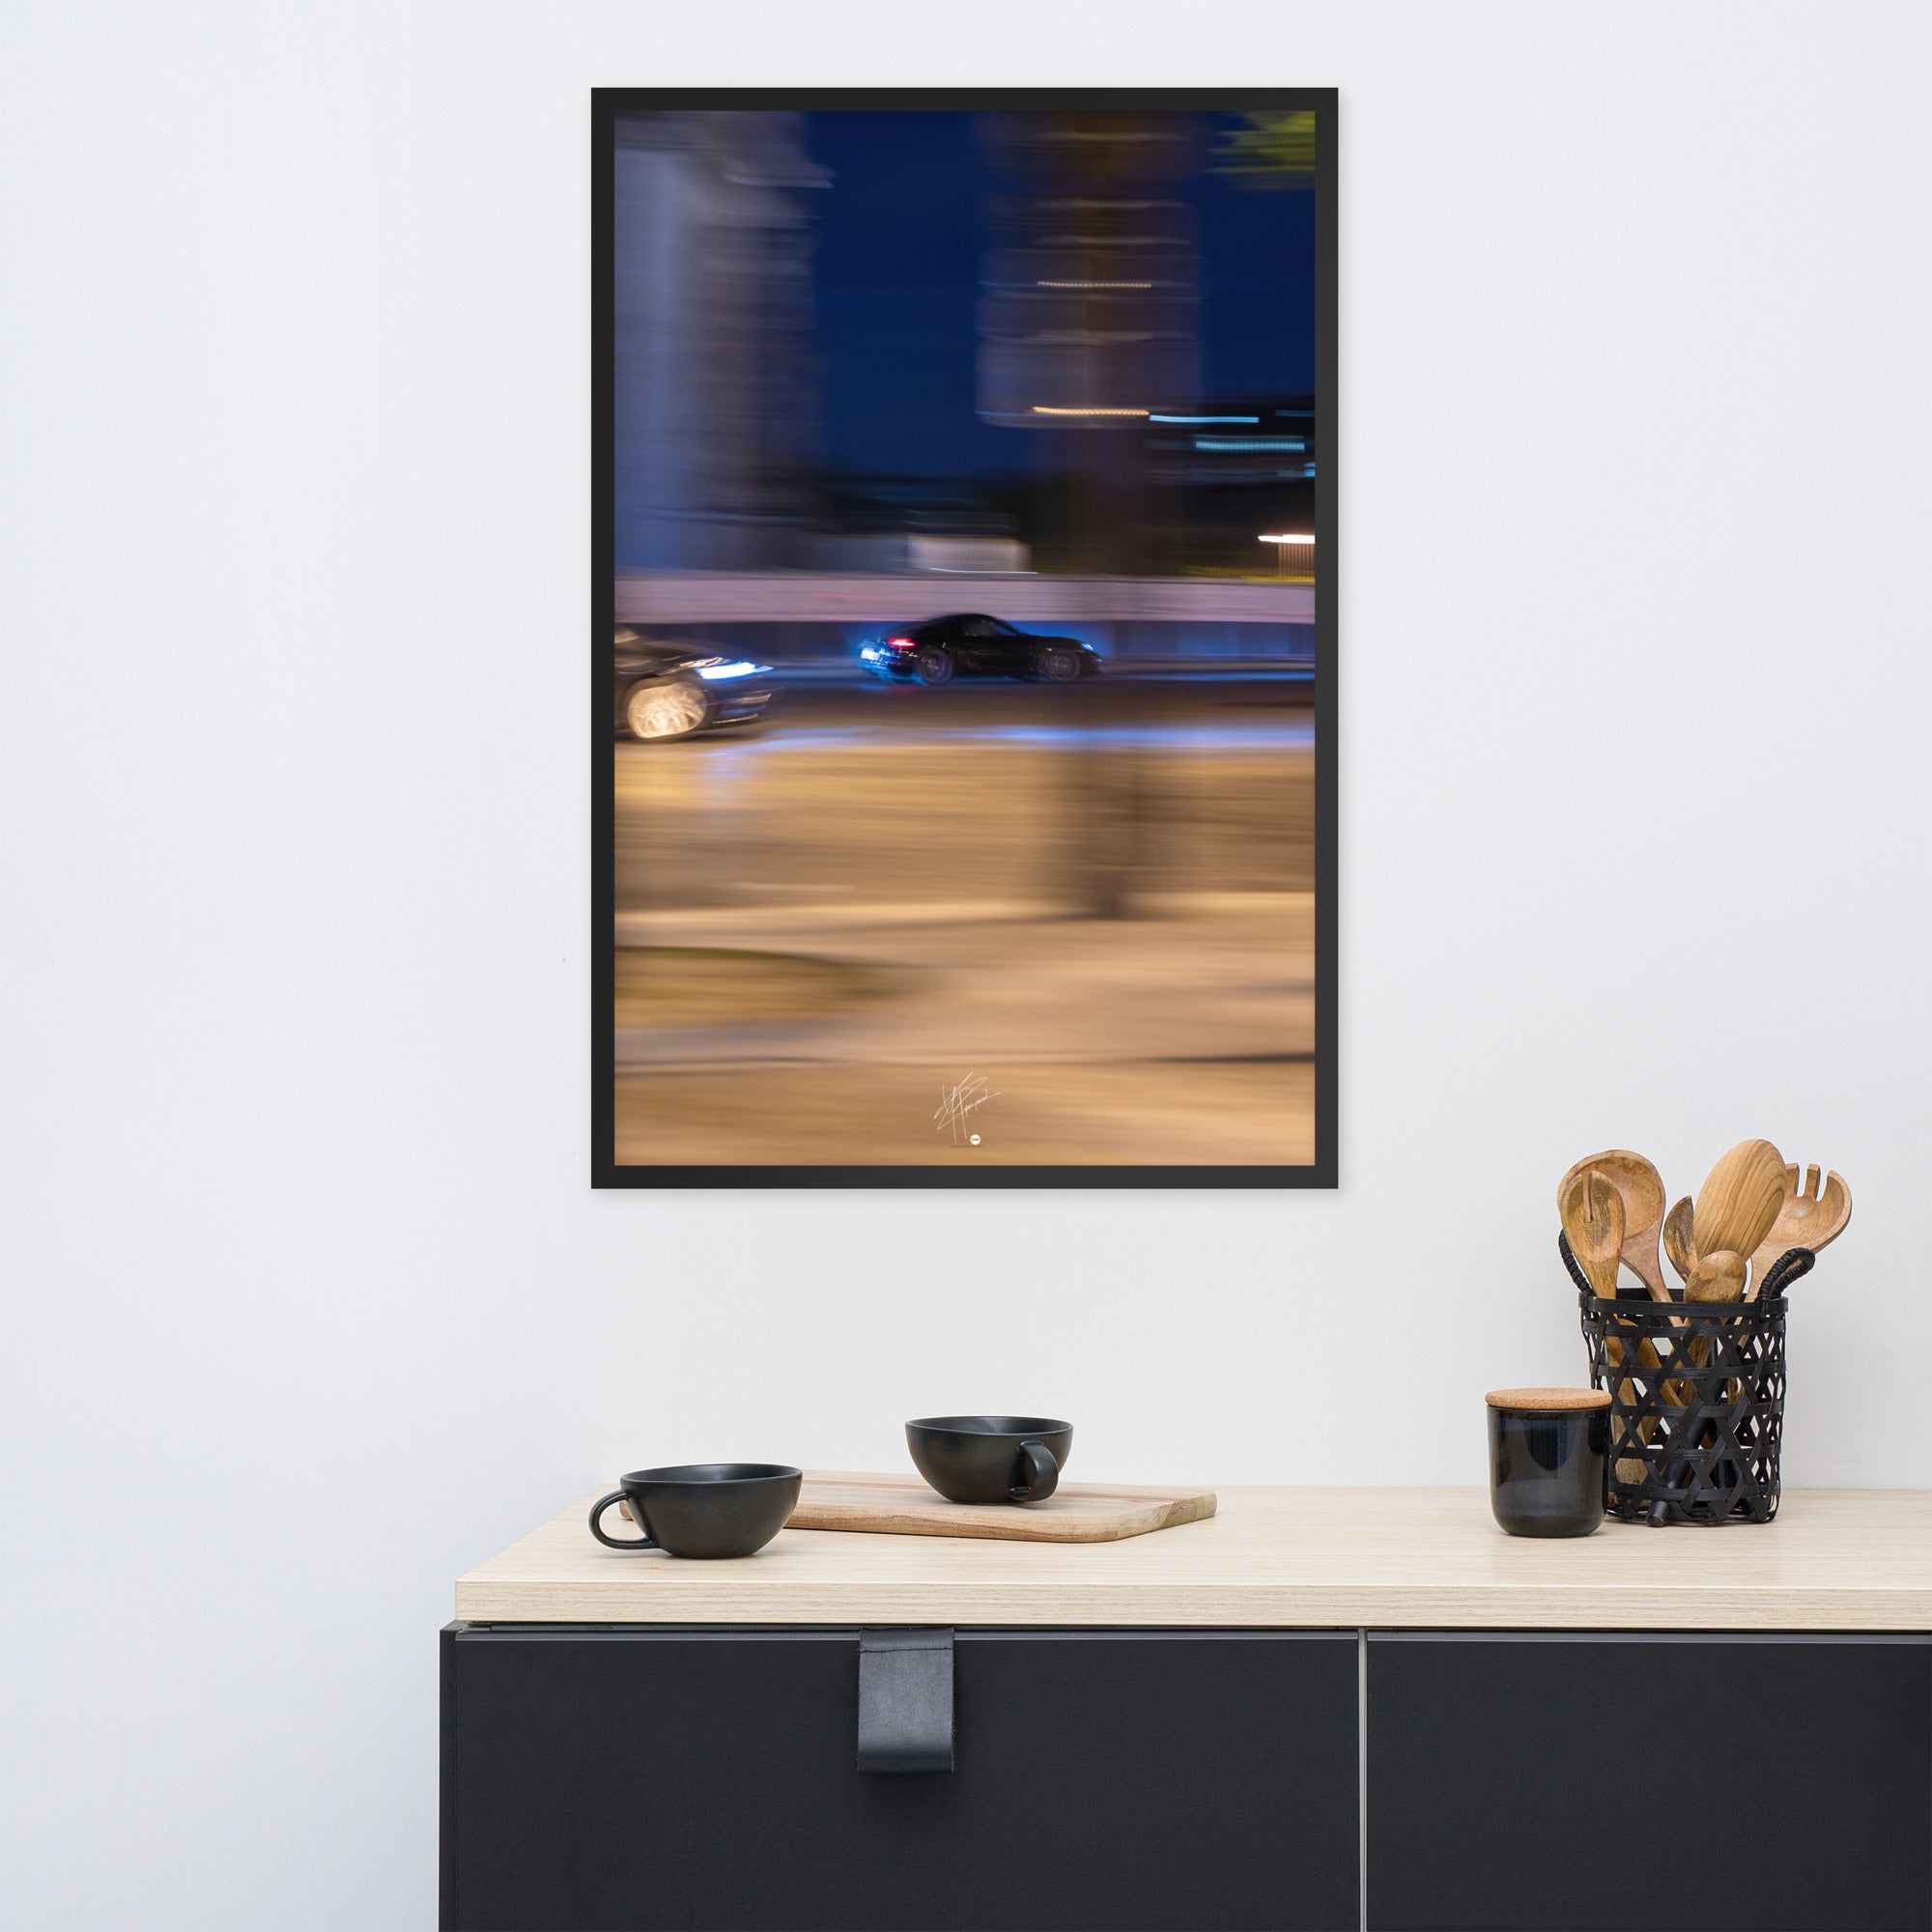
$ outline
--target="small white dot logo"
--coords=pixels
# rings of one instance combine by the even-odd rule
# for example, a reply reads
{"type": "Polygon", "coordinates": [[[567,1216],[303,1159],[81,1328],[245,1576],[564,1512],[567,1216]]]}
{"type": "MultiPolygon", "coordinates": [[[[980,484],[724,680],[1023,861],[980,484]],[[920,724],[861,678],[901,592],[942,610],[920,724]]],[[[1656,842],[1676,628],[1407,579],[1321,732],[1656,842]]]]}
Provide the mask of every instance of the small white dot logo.
{"type": "Polygon", "coordinates": [[[980,1145],[980,1136],[976,1133],[970,1136],[970,1144],[976,1146],[980,1145]]]}

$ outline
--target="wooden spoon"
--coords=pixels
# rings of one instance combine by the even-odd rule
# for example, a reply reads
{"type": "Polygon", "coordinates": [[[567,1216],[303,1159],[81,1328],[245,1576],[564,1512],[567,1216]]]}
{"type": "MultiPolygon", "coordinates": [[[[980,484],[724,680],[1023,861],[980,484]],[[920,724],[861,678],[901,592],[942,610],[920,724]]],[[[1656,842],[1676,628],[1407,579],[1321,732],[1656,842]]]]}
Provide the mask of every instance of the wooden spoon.
{"type": "MultiPolygon", "coordinates": [[[[1739,1301],[1744,1293],[1746,1264],[1742,1257],[1732,1251],[1722,1250],[1698,1258],[1685,1282],[1686,1302],[1726,1303],[1739,1301]]],[[[1690,1338],[1686,1349],[1686,1359],[1694,1366],[1703,1367],[1711,1360],[1712,1345],[1708,1339],[1690,1338]]],[[[1666,1399],[1681,1406],[1689,1404],[1694,1393],[1694,1384],[1682,1378],[1663,1384],[1666,1399]]]]}
{"type": "Polygon", "coordinates": [[[1558,1189],[1559,1208],[1577,1176],[1594,1168],[1607,1178],[1621,1196],[1624,1223],[1621,1258],[1641,1280],[1654,1300],[1671,1299],[1663,1282],[1659,1258],[1659,1234],[1664,1208],[1664,1190],[1657,1168],[1645,1156],[1614,1149],[1577,1161],[1564,1176],[1558,1189]]]}
{"type": "Polygon", "coordinates": [[[1734,1251],[1720,1250],[1698,1258],[1685,1284],[1685,1301],[1690,1302],[1721,1303],[1739,1301],[1744,1293],[1746,1262],[1734,1251]]]}
{"type": "Polygon", "coordinates": [[[1693,1228],[1694,1209],[1690,1197],[1684,1197],[1672,1207],[1663,1223],[1662,1234],[1663,1248],[1680,1279],[1688,1281],[1695,1266],[1697,1258],[1693,1228]]]}
{"type": "Polygon", "coordinates": [[[1615,1298],[1617,1269],[1624,1235],[1623,1199],[1610,1179],[1600,1171],[1589,1169],[1574,1177],[1558,1203],[1563,1229],[1577,1262],[1599,1298],[1615,1298]]]}
{"type": "Polygon", "coordinates": [[[1799,1166],[1788,1163],[1784,1170],[1785,1187],[1780,1208],[1769,1235],[1752,1256],[1748,1298],[1755,1299],[1771,1267],[1792,1247],[1804,1247],[1815,1252],[1836,1238],[1850,1220],[1853,1206],[1848,1186],[1834,1171],[1820,1184],[1820,1168],[1810,1165],[1801,1187],[1799,1166]]]}
{"type": "Polygon", "coordinates": [[[1743,1142],[1724,1154],[1709,1174],[1696,1198],[1693,1222],[1694,1251],[1701,1257],[1724,1251],[1748,1259],[1766,1239],[1776,1218],[1785,1194],[1785,1164],[1773,1144],[1761,1139],[1743,1142]]]}

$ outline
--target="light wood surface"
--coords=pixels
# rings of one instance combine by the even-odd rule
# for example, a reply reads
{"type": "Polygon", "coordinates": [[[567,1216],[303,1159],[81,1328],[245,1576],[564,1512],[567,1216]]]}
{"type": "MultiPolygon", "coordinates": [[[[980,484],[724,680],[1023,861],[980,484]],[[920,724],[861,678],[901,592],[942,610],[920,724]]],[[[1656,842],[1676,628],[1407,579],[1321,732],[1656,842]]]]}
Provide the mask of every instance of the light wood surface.
{"type": "Polygon", "coordinates": [[[456,1583],[456,1616],[481,1622],[1053,1625],[1174,1627],[1855,1630],[1932,1631],[1932,1492],[1788,1492],[1773,1524],[1662,1528],[1609,1522],[1587,1539],[1512,1539],[1494,1525],[1485,1489],[1220,1489],[1217,1515],[1154,1535],[1100,1544],[1044,1544],[786,1530],[755,1557],[717,1563],[616,1553],[594,1543],[584,1521],[594,1492],[456,1583]]]}
{"type": "Polygon", "coordinates": [[[1213,1491],[1203,1489],[1062,1484],[1049,1500],[1022,1505],[965,1505],[947,1501],[916,1475],[831,1472],[808,1475],[787,1526],[798,1529],[1038,1542],[1104,1542],[1137,1536],[1212,1516],[1217,1505],[1213,1491]]]}
{"type": "Polygon", "coordinates": [[[1801,1185],[1799,1166],[1786,1164],[1784,1196],[1770,1233],[1752,1256],[1748,1298],[1755,1298],[1772,1266],[1792,1247],[1803,1246],[1816,1252],[1836,1238],[1848,1223],[1853,1208],[1849,1188],[1838,1174],[1831,1172],[1821,1185],[1819,1166],[1810,1165],[1801,1185]]]}
{"type": "Polygon", "coordinates": [[[1670,1299],[1662,1279],[1659,1256],[1659,1238],[1666,1200],[1659,1170],[1645,1157],[1626,1150],[1608,1150],[1577,1162],[1564,1176],[1558,1189],[1559,1213],[1576,1177],[1594,1169],[1605,1175],[1621,1197],[1623,1216],[1621,1259],[1639,1278],[1655,1300],[1670,1299]]]}

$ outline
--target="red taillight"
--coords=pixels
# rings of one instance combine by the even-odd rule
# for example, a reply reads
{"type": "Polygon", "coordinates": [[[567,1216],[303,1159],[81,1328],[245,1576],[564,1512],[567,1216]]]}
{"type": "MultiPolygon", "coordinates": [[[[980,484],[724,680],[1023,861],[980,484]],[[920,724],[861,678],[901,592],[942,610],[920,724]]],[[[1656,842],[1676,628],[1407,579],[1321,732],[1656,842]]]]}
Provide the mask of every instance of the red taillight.
{"type": "Polygon", "coordinates": [[[888,640],[889,647],[897,650],[907,650],[914,647],[914,640],[910,639],[901,637],[895,637],[888,640]]]}

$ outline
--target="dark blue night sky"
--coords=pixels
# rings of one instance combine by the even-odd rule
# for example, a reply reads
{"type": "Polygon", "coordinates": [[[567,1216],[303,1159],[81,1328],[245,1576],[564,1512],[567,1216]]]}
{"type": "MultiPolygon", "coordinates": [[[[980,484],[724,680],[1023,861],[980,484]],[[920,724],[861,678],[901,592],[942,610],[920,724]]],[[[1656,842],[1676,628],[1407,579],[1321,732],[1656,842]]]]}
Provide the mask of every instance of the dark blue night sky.
{"type": "MultiPolygon", "coordinates": [[[[812,113],[809,118],[810,150],[836,176],[831,188],[812,198],[819,217],[816,261],[818,345],[824,361],[823,422],[827,458],[840,470],[922,476],[992,476],[1028,469],[1027,431],[982,424],[976,410],[976,310],[984,250],[987,197],[1009,190],[982,155],[973,114],[948,111],[812,113]]],[[[1248,187],[1206,172],[1190,185],[1199,242],[1206,383],[1203,401],[1231,395],[1310,393],[1315,388],[1315,198],[1306,192],[1248,187]]]]}

